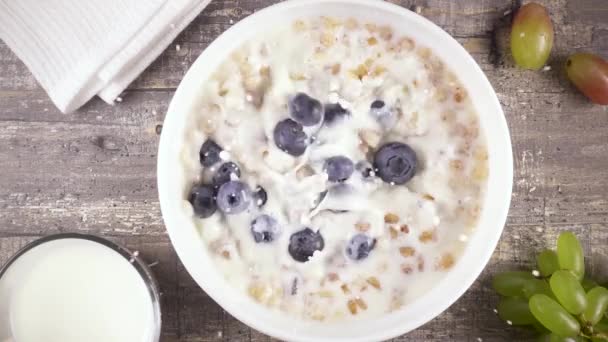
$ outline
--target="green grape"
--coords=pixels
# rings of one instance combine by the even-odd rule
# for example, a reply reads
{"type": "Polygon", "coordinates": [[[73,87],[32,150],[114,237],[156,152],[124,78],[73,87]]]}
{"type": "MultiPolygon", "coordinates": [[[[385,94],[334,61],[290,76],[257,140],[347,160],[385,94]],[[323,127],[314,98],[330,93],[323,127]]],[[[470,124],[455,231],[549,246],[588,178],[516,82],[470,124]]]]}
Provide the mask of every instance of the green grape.
{"type": "Polygon", "coordinates": [[[566,63],[566,70],[568,77],[581,92],[593,102],[603,105],[608,105],[608,62],[597,55],[586,53],[576,53],[569,57],[566,63]]]}
{"type": "Polygon", "coordinates": [[[582,342],[589,341],[587,338],[579,336],[573,337],[562,337],[558,335],[549,333],[540,336],[537,340],[539,342],[582,342]]]}
{"type": "Polygon", "coordinates": [[[608,334],[608,320],[607,318],[603,318],[602,320],[593,326],[594,331],[597,331],[608,334]]]}
{"type": "Polygon", "coordinates": [[[511,49],[512,55],[517,65],[523,68],[537,70],[544,66],[550,54],[553,44],[554,33],[551,19],[546,9],[541,5],[534,3],[528,3],[520,8],[514,18],[512,23],[511,38],[511,49]]]}
{"type": "Polygon", "coordinates": [[[542,334],[550,334],[550,331],[540,323],[536,320],[535,321],[532,326],[536,331],[542,334]]]}
{"type": "Polygon", "coordinates": [[[608,290],[603,287],[596,287],[589,291],[586,296],[588,305],[586,309],[582,313],[582,319],[587,322],[593,325],[599,322],[605,313],[608,308],[608,290]]]}
{"type": "Polygon", "coordinates": [[[511,297],[521,296],[524,295],[523,291],[525,283],[530,280],[535,280],[534,276],[529,272],[513,271],[515,272],[507,272],[501,273],[497,275],[493,278],[493,286],[496,292],[504,296],[511,297]]]}
{"type": "Polygon", "coordinates": [[[542,335],[547,335],[547,336],[552,333],[551,332],[535,319],[535,322],[530,326],[532,329],[534,331],[542,335]]]}
{"type": "Polygon", "coordinates": [[[584,278],[581,283],[581,284],[586,292],[587,292],[594,288],[598,286],[597,282],[594,281],[588,278],[584,278]]]}
{"type": "Polygon", "coordinates": [[[539,279],[532,279],[525,281],[523,285],[522,292],[525,297],[529,299],[532,295],[540,293],[546,295],[550,297],[554,297],[554,296],[547,281],[539,279]]]}
{"type": "Polygon", "coordinates": [[[580,323],[571,315],[557,302],[544,294],[536,294],[530,298],[529,303],[530,310],[535,318],[544,326],[552,332],[560,336],[576,336],[580,330],[580,323]]]}
{"type": "Polygon", "coordinates": [[[549,282],[552,291],[559,302],[568,312],[577,315],[587,308],[587,298],[584,289],[576,277],[572,272],[564,270],[559,270],[552,275],[549,282]]]}
{"type": "Polygon", "coordinates": [[[563,337],[555,334],[551,334],[549,337],[549,341],[552,342],[578,342],[587,341],[587,339],[583,337],[579,336],[573,337],[563,337]]]}
{"type": "Polygon", "coordinates": [[[541,252],[537,257],[537,264],[540,274],[544,277],[548,277],[552,275],[556,271],[560,269],[558,260],[556,252],[548,249],[541,252]]]}
{"type": "Polygon", "coordinates": [[[497,308],[499,317],[503,320],[510,322],[514,325],[530,325],[536,322],[536,320],[530,311],[528,301],[524,299],[519,298],[507,297],[503,297],[500,301],[497,308]]]}
{"type": "Polygon", "coordinates": [[[583,251],[580,242],[574,234],[570,232],[564,232],[559,235],[557,242],[557,252],[560,268],[573,271],[579,280],[582,280],[584,275],[584,260],[583,251]]]}
{"type": "Polygon", "coordinates": [[[555,334],[551,334],[550,337],[549,341],[552,342],[570,342],[569,339],[571,338],[565,338],[555,334]]]}

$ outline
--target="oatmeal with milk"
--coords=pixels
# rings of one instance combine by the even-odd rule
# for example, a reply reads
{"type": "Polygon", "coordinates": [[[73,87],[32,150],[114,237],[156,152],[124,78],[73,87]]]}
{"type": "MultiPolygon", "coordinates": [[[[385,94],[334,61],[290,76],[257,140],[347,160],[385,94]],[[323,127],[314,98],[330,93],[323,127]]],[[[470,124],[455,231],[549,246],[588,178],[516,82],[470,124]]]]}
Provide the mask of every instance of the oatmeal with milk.
{"type": "Polygon", "coordinates": [[[439,281],[457,260],[478,222],[488,174],[487,151],[474,107],[461,83],[429,49],[406,37],[398,36],[391,28],[344,18],[309,18],[258,36],[236,49],[202,87],[199,109],[191,114],[191,126],[184,140],[183,167],[193,186],[184,190],[185,208],[198,227],[203,243],[228,282],[260,303],[304,319],[331,321],[378,316],[410,303],[439,281]]]}

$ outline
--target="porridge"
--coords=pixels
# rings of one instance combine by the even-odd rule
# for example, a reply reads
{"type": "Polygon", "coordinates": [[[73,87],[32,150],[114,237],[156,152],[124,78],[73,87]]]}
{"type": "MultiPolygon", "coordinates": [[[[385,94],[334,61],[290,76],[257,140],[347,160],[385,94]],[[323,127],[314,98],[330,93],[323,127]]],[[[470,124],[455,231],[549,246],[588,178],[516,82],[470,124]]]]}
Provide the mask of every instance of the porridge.
{"type": "Polygon", "coordinates": [[[203,248],[207,248],[216,265],[229,283],[261,304],[303,319],[329,321],[368,318],[398,309],[427,292],[454,265],[478,221],[488,173],[486,143],[480,132],[478,117],[464,87],[431,50],[393,32],[392,28],[345,18],[320,17],[298,21],[254,38],[235,50],[202,87],[199,107],[190,116],[190,125],[183,144],[182,166],[192,186],[184,190],[184,209],[199,229],[203,248]]]}

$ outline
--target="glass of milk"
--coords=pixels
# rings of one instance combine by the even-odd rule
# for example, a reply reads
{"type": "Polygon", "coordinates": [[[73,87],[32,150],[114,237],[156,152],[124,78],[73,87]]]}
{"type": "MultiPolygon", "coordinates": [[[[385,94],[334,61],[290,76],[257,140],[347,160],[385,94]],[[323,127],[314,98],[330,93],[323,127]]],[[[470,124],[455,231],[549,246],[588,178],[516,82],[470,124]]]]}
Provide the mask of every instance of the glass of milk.
{"type": "Polygon", "coordinates": [[[17,253],[0,270],[0,342],[155,342],[160,339],[161,316],[158,287],[148,267],[134,254],[114,243],[100,237],[73,233],[49,236],[32,242],[17,253]]]}

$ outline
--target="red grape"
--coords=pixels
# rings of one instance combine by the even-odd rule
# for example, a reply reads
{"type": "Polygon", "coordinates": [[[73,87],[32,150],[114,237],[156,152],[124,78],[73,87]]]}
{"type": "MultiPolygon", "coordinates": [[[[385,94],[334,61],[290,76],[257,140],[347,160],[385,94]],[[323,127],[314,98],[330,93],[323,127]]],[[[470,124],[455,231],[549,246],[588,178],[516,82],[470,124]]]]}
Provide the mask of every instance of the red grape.
{"type": "Polygon", "coordinates": [[[577,88],[592,101],[601,105],[608,105],[608,62],[597,55],[586,53],[576,53],[568,58],[566,65],[567,75],[577,88]]]}

